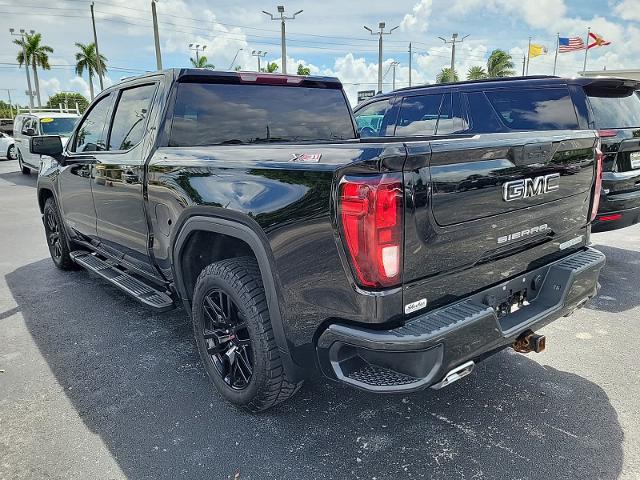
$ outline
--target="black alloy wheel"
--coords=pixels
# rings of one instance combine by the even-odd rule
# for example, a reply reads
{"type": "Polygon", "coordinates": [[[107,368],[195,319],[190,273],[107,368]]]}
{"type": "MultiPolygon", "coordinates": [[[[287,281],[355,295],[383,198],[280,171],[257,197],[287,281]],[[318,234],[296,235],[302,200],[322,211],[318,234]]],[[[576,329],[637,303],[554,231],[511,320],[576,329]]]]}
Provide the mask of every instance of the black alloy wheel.
{"type": "Polygon", "coordinates": [[[50,252],[53,260],[57,263],[61,260],[63,253],[61,239],[61,234],[60,225],[56,213],[53,209],[47,209],[44,215],[45,229],[50,252]]]}
{"type": "Polygon", "coordinates": [[[213,289],[204,296],[202,305],[204,316],[202,334],[206,345],[207,351],[217,371],[227,385],[234,390],[244,390],[249,384],[253,375],[254,363],[251,342],[246,320],[243,316],[241,311],[229,295],[219,289],[213,289]]]}

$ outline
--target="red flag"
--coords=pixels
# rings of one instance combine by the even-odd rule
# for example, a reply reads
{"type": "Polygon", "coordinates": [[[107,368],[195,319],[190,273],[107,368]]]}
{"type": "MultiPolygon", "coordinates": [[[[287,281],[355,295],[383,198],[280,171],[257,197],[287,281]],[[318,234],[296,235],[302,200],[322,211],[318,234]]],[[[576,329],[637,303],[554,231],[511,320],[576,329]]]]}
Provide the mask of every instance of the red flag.
{"type": "Polygon", "coordinates": [[[587,48],[589,49],[597,47],[605,46],[610,45],[611,42],[607,41],[604,40],[604,38],[597,34],[593,32],[589,32],[589,39],[593,41],[589,44],[587,48]]]}

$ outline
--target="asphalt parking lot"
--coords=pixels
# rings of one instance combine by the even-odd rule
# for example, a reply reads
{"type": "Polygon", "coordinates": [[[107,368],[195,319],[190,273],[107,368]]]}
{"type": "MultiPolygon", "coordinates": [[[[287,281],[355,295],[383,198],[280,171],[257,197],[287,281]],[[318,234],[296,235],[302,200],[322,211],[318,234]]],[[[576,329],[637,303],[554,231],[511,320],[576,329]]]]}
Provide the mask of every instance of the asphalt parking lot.
{"type": "Polygon", "coordinates": [[[593,236],[595,246],[607,255],[600,297],[583,310],[544,329],[547,339],[547,352],[525,356],[507,350],[479,365],[473,375],[443,390],[391,396],[375,396],[318,379],[308,382],[291,401],[261,415],[248,415],[223,402],[207,381],[191,338],[189,321],[183,310],[157,316],[84,271],[62,272],[55,269],[48,255],[35,197],[36,176],[21,176],[16,162],[0,162],[0,479],[69,478],[325,479],[484,478],[535,479],[570,478],[593,479],[640,479],[640,337],[640,226],[593,236]]]}

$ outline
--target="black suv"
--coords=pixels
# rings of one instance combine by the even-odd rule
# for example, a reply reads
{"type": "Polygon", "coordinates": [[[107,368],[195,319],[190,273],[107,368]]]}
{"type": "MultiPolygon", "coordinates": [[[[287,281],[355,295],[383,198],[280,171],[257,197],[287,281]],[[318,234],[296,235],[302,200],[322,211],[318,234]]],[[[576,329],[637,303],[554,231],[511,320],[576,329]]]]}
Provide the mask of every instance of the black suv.
{"type": "Polygon", "coordinates": [[[616,229],[637,223],[640,219],[640,98],[636,92],[640,85],[638,81],[606,77],[569,79],[547,76],[538,76],[474,81],[411,87],[375,97],[357,106],[354,113],[362,137],[410,137],[418,135],[436,135],[502,133],[521,131],[544,131],[564,129],[598,129],[604,153],[603,177],[598,214],[592,227],[594,232],[616,229]]]}
{"type": "MultiPolygon", "coordinates": [[[[580,307],[595,294],[604,255],[588,247],[591,221],[595,213],[601,155],[594,131],[566,131],[410,137],[409,117],[397,116],[407,138],[358,138],[352,113],[339,81],[329,78],[186,69],[165,71],[127,80],[100,93],[86,112],[63,149],[60,136],[31,136],[30,151],[43,156],[38,179],[38,198],[52,260],[62,270],[81,265],[149,307],[160,311],[182,306],[192,319],[195,341],[207,373],[225,399],[256,412],[289,398],[317,366],[330,378],[368,391],[395,392],[444,387],[470,373],[478,361],[510,345],[522,352],[542,351],[545,341],[534,330],[580,307]]],[[[440,119],[439,108],[445,96],[457,113],[461,96],[445,93],[427,101],[418,123],[452,131],[470,121],[453,113],[440,119]]],[[[552,110],[567,108],[567,118],[574,114],[571,102],[558,100],[553,90],[548,93],[552,110]]]]}

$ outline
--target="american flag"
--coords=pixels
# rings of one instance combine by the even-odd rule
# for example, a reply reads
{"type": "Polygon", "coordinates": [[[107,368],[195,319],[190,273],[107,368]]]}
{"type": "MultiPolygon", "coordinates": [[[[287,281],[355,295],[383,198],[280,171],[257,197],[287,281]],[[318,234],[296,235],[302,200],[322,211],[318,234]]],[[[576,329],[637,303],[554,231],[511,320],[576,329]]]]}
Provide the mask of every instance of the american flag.
{"type": "Polygon", "coordinates": [[[559,53],[563,53],[575,51],[584,49],[585,47],[583,40],[579,37],[573,37],[569,38],[565,37],[559,37],[559,53]]]}

